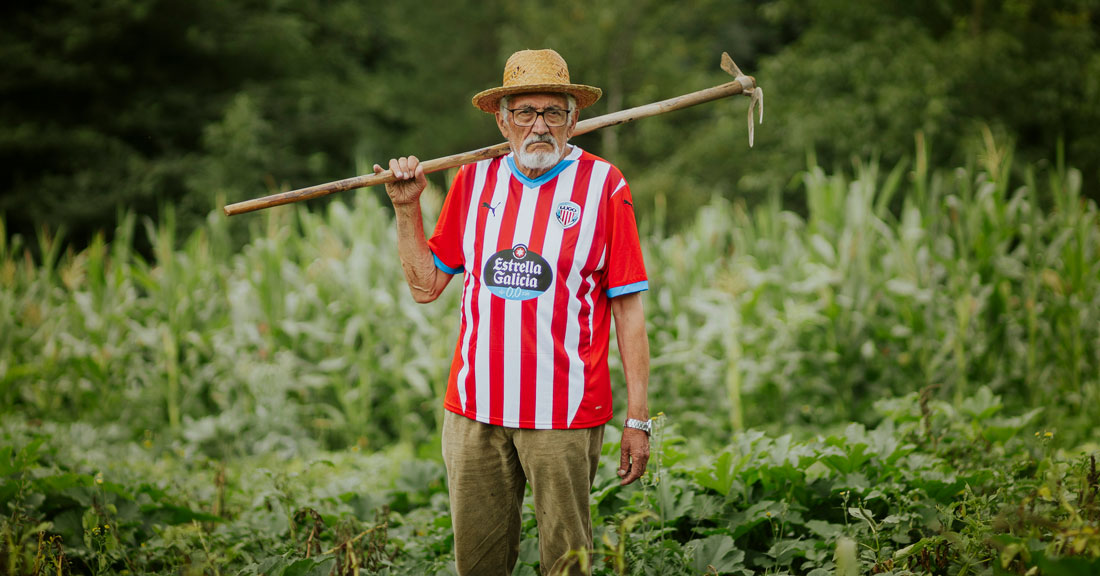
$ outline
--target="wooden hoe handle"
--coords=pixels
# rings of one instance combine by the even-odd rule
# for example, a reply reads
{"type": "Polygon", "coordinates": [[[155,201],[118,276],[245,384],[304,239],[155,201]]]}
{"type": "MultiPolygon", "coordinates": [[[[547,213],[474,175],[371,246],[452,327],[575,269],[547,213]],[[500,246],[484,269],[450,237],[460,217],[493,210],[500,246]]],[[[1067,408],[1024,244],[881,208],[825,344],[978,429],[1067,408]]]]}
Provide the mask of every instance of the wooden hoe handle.
{"type": "MultiPolygon", "coordinates": [[[[752,110],[757,102],[761,101],[761,122],[762,118],[762,90],[758,88],[753,77],[742,74],[727,53],[723,53],[721,68],[736,77],[734,81],[669,99],[580,121],[577,125],[574,136],[588,133],[599,129],[669,112],[738,94],[744,94],[754,97],[749,112],[750,146],[752,145],[752,110]]],[[[224,207],[225,214],[230,216],[295,202],[307,200],[337,192],[395,182],[396,178],[389,169],[377,174],[367,174],[231,204],[224,207]]],[[[471,151],[433,159],[421,163],[425,173],[436,172],[487,159],[505,155],[511,150],[506,142],[471,151]]]]}

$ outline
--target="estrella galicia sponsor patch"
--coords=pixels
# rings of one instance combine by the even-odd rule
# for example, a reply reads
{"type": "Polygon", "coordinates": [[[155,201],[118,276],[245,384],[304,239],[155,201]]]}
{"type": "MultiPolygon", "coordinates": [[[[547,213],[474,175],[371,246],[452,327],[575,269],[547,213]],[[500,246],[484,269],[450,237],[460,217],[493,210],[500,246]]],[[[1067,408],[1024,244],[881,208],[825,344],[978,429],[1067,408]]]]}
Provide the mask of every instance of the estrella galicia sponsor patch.
{"type": "Polygon", "coordinates": [[[581,214],[581,209],[579,205],[571,201],[563,201],[557,205],[554,215],[558,223],[566,230],[579,222],[581,214]]]}
{"type": "Polygon", "coordinates": [[[553,277],[550,265],[542,256],[529,250],[522,244],[517,244],[511,249],[502,250],[490,256],[486,262],[483,273],[483,281],[493,295],[510,300],[526,300],[538,297],[550,287],[553,277]]]}

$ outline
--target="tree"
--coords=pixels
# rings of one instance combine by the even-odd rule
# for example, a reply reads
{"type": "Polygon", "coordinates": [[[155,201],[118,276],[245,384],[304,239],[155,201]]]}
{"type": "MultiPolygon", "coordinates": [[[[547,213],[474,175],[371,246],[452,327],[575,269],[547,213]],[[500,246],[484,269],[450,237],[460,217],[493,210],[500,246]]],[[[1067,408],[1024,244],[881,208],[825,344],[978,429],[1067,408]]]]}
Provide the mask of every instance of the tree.
{"type": "Polygon", "coordinates": [[[75,239],[88,238],[96,228],[109,228],[119,205],[143,214],[156,213],[158,202],[181,205],[184,224],[216,208],[213,198],[220,194],[230,201],[290,182],[300,183],[351,169],[350,151],[371,122],[372,100],[367,90],[365,69],[373,55],[371,26],[355,2],[265,1],[227,3],[216,0],[168,0],[84,2],[45,0],[6,6],[0,27],[0,167],[0,212],[6,212],[12,231],[28,233],[35,222],[67,226],[75,239]]]}

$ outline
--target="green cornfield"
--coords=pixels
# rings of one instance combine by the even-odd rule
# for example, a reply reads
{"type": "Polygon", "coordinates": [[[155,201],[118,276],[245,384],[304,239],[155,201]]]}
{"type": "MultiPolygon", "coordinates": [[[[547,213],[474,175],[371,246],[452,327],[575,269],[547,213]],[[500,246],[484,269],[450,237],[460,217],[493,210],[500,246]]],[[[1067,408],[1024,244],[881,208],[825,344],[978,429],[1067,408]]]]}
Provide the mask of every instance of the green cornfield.
{"type": "MultiPolygon", "coordinates": [[[[641,219],[650,289],[645,299],[652,356],[650,407],[657,420],[652,467],[640,485],[620,488],[610,468],[619,435],[610,427],[592,504],[597,531],[596,552],[574,557],[597,574],[951,574],[1100,574],[1100,228],[1100,210],[1081,195],[1082,174],[1061,164],[1022,166],[990,138],[983,153],[958,169],[932,169],[919,148],[916,160],[886,169],[872,159],[855,162],[850,173],[829,173],[815,165],[799,176],[806,213],[785,210],[778,196],[755,207],[717,199],[700,208],[692,224],[669,234],[659,208],[641,219]]],[[[457,288],[429,306],[414,304],[404,284],[390,212],[373,192],[359,192],[314,211],[294,206],[229,220],[213,212],[204,226],[182,239],[167,208],[156,224],[122,212],[108,243],[102,235],[80,252],[68,248],[63,229],[0,241],[0,570],[5,574],[451,574],[450,522],[439,445],[441,400],[457,329],[457,288]]],[[[536,574],[539,559],[533,514],[526,514],[518,574],[536,574]]],[[[442,201],[442,190],[428,189],[426,222],[430,230],[442,201]]],[[[611,358],[612,375],[623,397],[621,367],[611,358]]]]}

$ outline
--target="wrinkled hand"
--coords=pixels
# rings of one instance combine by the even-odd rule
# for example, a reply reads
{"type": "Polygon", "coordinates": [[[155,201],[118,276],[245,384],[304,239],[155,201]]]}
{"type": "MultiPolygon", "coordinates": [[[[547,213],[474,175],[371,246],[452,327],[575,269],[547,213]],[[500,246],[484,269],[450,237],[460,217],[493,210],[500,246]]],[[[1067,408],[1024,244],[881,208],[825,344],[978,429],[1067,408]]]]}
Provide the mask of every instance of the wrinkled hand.
{"type": "Polygon", "coordinates": [[[624,428],[621,441],[621,455],[619,468],[617,474],[621,478],[620,485],[625,486],[635,481],[643,475],[650,455],[649,446],[649,436],[643,431],[631,428],[624,428]]]}
{"type": "MultiPolygon", "coordinates": [[[[393,173],[397,181],[386,185],[386,191],[394,206],[417,203],[421,194],[426,187],[427,181],[424,171],[417,157],[412,156],[389,160],[389,168],[393,173]]],[[[375,174],[383,173],[383,168],[376,163],[373,168],[375,174]]]]}

